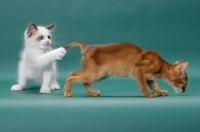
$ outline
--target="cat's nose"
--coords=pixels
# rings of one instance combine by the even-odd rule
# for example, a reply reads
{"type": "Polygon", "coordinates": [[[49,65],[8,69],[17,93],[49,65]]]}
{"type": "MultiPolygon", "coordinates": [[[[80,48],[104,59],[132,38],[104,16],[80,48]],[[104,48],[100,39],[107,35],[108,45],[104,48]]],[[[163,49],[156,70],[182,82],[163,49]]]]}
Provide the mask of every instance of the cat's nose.
{"type": "Polygon", "coordinates": [[[46,43],[48,46],[50,43],[49,39],[46,43]]]}

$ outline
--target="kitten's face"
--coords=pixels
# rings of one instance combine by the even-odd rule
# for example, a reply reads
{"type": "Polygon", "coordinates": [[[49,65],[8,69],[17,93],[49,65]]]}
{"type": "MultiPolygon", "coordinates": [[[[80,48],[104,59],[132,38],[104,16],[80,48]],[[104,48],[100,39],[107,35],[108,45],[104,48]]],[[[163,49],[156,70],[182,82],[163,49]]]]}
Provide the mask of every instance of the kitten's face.
{"type": "Polygon", "coordinates": [[[51,38],[52,38],[51,33],[51,29],[52,29],[54,25],[48,26],[50,27],[37,26],[34,24],[30,24],[28,28],[25,33],[25,39],[27,43],[27,45],[32,47],[35,48],[45,49],[49,48],[49,45],[50,47],[52,41],[51,38]]]}
{"type": "Polygon", "coordinates": [[[170,75],[168,81],[172,86],[176,93],[180,93],[185,92],[187,83],[188,82],[188,78],[186,72],[186,68],[187,68],[189,64],[190,63],[186,62],[177,61],[176,63],[175,61],[175,65],[174,63],[169,71],[170,75]]]}

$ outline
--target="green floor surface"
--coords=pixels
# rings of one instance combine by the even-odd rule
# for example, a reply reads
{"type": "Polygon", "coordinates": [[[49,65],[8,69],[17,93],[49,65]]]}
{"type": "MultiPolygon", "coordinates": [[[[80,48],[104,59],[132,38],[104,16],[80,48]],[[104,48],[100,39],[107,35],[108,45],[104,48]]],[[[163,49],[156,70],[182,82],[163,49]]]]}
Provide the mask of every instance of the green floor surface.
{"type": "MultiPolygon", "coordinates": [[[[197,87],[198,81],[194,80],[189,81],[187,91],[182,94],[177,94],[167,85],[161,81],[158,81],[161,87],[165,87],[165,89],[169,90],[169,96],[164,97],[160,96],[153,98],[147,98],[142,95],[135,81],[131,79],[119,78],[114,77],[104,81],[94,83],[92,86],[101,91],[101,95],[98,97],[93,97],[89,96],[82,85],[83,84],[74,84],[72,90],[74,93],[74,97],[69,98],[63,97],[63,89],[54,91],[50,94],[39,94],[39,85],[33,83],[29,84],[27,90],[16,92],[10,91],[10,82],[3,81],[5,82],[1,87],[0,98],[1,96],[0,105],[0,127],[3,132],[21,132],[25,131],[27,132],[44,131],[49,132],[53,131],[64,132],[87,132],[91,131],[100,132],[108,132],[113,131],[118,132],[127,131],[167,131],[185,132],[192,131],[200,131],[200,125],[199,127],[200,117],[199,115],[200,111],[200,89],[197,87]]],[[[63,84],[64,80],[60,79],[59,83],[63,84]]]]}

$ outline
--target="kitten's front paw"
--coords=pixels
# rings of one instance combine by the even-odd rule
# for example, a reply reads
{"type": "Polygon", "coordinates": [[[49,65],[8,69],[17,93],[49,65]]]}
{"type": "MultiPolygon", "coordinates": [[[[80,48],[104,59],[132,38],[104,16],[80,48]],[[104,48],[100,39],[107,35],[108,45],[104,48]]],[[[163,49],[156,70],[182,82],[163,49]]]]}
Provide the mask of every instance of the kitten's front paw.
{"type": "Polygon", "coordinates": [[[27,88],[20,86],[22,85],[13,85],[11,88],[12,91],[16,91],[25,90],[27,88]]]}
{"type": "Polygon", "coordinates": [[[149,98],[157,97],[155,96],[157,95],[156,92],[152,92],[145,95],[145,96],[149,98]]]}
{"type": "Polygon", "coordinates": [[[66,53],[66,50],[64,48],[60,47],[61,48],[56,49],[56,58],[57,60],[61,60],[66,53]]]}
{"type": "Polygon", "coordinates": [[[99,96],[100,95],[100,91],[96,90],[92,90],[94,91],[91,91],[88,93],[92,96],[99,96]]]}
{"type": "Polygon", "coordinates": [[[40,91],[38,92],[42,94],[47,94],[51,93],[49,88],[47,87],[41,87],[40,91]]]}
{"type": "Polygon", "coordinates": [[[60,86],[56,83],[57,84],[52,84],[50,87],[51,90],[59,90],[60,88],[60,86]]]}
{"type": "Polygon", "coordinates": [[[166,90],[161,90],[160,94],[163,96],[167,96],[168,95],[168,91],[166,90]]]}
{"type": "Polygon", "coordinates": [[[64,96],[68,97],[72,97],[73,95],[74,94],[70,91],[66,92],[64,92],[64,96]]]}

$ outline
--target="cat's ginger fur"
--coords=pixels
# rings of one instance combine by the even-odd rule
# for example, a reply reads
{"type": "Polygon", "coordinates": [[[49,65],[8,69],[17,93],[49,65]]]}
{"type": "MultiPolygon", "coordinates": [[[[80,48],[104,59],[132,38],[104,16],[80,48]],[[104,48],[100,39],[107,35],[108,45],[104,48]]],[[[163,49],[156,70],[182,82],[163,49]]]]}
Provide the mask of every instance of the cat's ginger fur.
{"type": "Polygon", "coordinates": [[[142,93],[147,97],[155,97],[157,94],[165,96],[169,94],[167,90],[161,90],[158,85],[155,81],[156,78],[161,78],[170,84],[174,89],[178,93],[185,92],[187,81],[188,80],[187,75],[185,71],[189,63],[185,62],[177,61],[172,65],[163,60],[159,54],[152,50],[143,50],[136,46],[132,44],[128,43],[106,44],[98,45],[86,45],[81,42],[74,42],[64,47],[65,48],[71,48],[77,46],[81,47],[82,57],[82,61],[83,69],[79,71],[71,73],[66,80],[64,88],[64,96],[70,97],[74,95],[71,91],[71,85],[76,82],[81,82],[84,86],[89,94],[93,96],[97,96],[101,93],[97,90],[93,90],[90,85],[92,82],[107,78],[113,75],[124,77],[131,77],[135,78],[139,86],[142,93]],[[152,92],[148,92],[146,84],[154,91],[152,92]]]}

